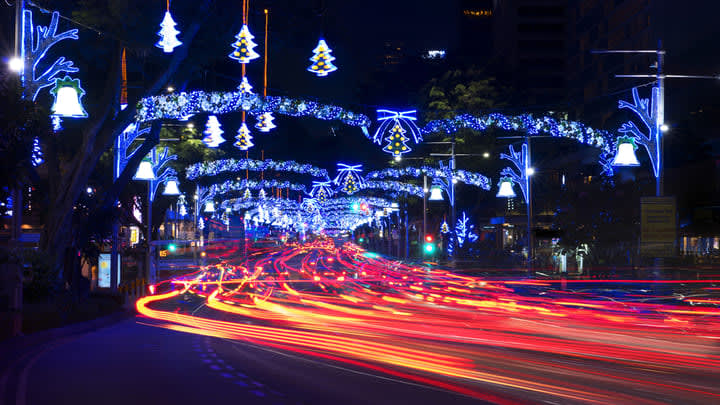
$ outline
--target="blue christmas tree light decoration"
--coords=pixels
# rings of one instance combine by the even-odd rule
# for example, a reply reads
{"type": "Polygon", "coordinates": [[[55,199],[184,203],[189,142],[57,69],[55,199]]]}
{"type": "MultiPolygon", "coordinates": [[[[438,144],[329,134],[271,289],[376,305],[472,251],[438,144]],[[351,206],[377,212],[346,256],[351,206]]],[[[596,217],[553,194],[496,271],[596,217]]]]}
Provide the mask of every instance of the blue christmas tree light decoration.
{"type": "Polygon", "coordinates": [[[271,131],[273,129],[277,127],[273,122],[274,118],[271,112],[265,112],[257,116],[257,122],[255,127],[261,131],[266,133],[271,131]]]}
{"type": "Polygon", "coordinates": [[[378,115],[377,121],[381,122],[380,126],[376,130],[372,139],[373,143],[380,144],[385,133],[396,126],[403,127],[411,134],[415,143],[420,143],[423,139],[421,130],[416,124],[416,110],[412,110],[400,112],[384,109],[378,109],[376,111],[378,115]]]}
{"type": "Polygon", "coordinates": [[[205,136],[202,141],[207,147],[214,148],[218,147],[222,143],[226,140],[221,136],[224,132],[221,127],[221,125],[216,116],[210,115],[206,124],[206,128],[204,132],[205,136]]]}
{"type": "Polygon", "coordinates": [[[180,32],[174,28],[176,24],[170,13],[169,6],[169,0],[168,0],[166,12],[160,25],[161,29],[158,33],[160,40],[154,45],[157,47],[162,49],[166,53],[173,53],[174,48],[183,44],[177,38],[177,36],[180,32]]]}
{"type": "Polygon", "coordinates": [[[360,173],[362,173],[362,165],[350,165],[339,163],[337,165],[338,169],[338,173],[333,182],[335,185],[340,187],[340,190],[347,194],[353,194],[363,188],[365,182],[360,173]]]}
{"type": "Polygon", "coordinates": [[[313,198],[322,204],[334,194],[331,187],[332,184],[331,181],[313,181],[311,190],[309,194],[313,198]]]}
{"type": "Polygon", "coordinates": [[[390,129],[389,134],[385,139],[388,143],[383,149],[384,152],[390,153],[393,157],[398,158],[407,153],[411,151],[410,147],[406,143],[410,140],[404,135],[406,132],[398,122],[390,129]]]}
{"type": "Polygon", "coordinates": [[[254,49],[258,45],[253,41],[254,37],[250,32],[247,24],[244,23],[239,33],[235,36],[236,40],[232,45],[234,49],[228,56],[232,59],[237,60],[239,63],[246,64],[260,56],[254,49]]]}
{"type": "Polygon", "coordinates": [[[324,39],[320,39],[317,46],[312,51],[314,55],[309,59],[313,63],[306,69],[310,72],[315,73],[318,77],[322,77],[326,76],[330,73],[336,71],[337,67],[331,62],[336,59],[331,54],[332,50],[326,43],[324,39]]]}
{"type": "Polygon", "coordinates": [[[250,84],[247,78],[248,77],[243,77],[240,84],[237,88],[242,95],[253,95],[256,94],[252,92],[253,88],[250,84]]]}

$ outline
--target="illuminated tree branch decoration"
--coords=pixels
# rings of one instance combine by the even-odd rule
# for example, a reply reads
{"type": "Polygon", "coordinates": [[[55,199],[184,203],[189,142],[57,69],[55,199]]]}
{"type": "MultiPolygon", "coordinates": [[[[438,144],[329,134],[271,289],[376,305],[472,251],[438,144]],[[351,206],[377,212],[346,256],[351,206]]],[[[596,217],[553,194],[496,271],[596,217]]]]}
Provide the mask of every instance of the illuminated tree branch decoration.
{"type": "Polygon", "coordinates": [[[60,15],[57,11],[52,13],[50,25],[46,27],[37,26],[37,39],[34,38],[33,19],[31,10],[23,10],[22,33],[23,40],[22,47],[24,67],[23,74],[23,85],[27,91],[25,96],[30,96],[32,100],[35,100],[39,92],[43,88],[53,85],[55,77],[62,72],[72,73],[80,71],[71,61],[67,61],[63,56],[56,59],[46,71],[38,76],[36,72],[36,68],[49,49],[57,43],[66,39],[78,39],[78,29],[73,29],[57,34],[57,28],[60,15]]]}
{"type": "Polygon", "coordinates": [[[457,221],[455,232],[459,248],[462,247],[467,239],[470,243],[474,242],[478,239],[478,235],[474,231],[475,226],[469,223],[468,225],[469,219],[463,211],[461,217],[457,221]]]}
{"type": "Polygon", "coordinates": [[[509,167],[503,168],[500,175],[509,178],[520,186],[525,202],[527,202],[527,197],[529,160],[527,144],[523,144],[521,151],[515,152],[512,145],[509,146],[509,154],[502,153],[500,156],[501,159],[509,160],[517,168],[518,172],[509,167]]]}
{"type": "Polygon", "coordinates": [[[129,153],[127,152],[129,148],[135,140],[137,138],[150,132],[150,127],[140,129],[140,123],[131,123],[115,140],[115,149],[116,149],[114,165],[114,172],[115,170],[114,178],[118,178],[126,166],[128,162],[134,155],[140,147],[139,146],[129,153]]]}
{"type": "Polygon", "coordinates": [[[660,129],[657,123],[659,92],[659,87],[653,87],[651,94],[652,101],[646,98],[640,98],[637,87],[632,89],[633,100],[632,104],[623,100],[619,100],[619,109],[627,108],[633,112],[640,120],[648,130],[647,134],[642,132],[633,121],[624,122],[618,130],[621,133],[632,137],[637,145],[642,145],[648,153],[654,173],[655,177],[659,177],[660,167],[660,158],[658,155],[658,144],[660,137],[660,129]]]}
{"type": "Polygon", "coordinates": [[[177,160],[177,155],[169,155],[169,151],[167,147],[165,147],[159,157],[157,151],[154,147],[151,153],[151,161],[153,168],[153,172],[157,173],[155,180],[149,180],[150,189],[149,190],[149,200],[150,202],[154,201],[158,186],[166,181],[170,177],[176,177],[177,175],[176,171],[172,168],[165,168],[161,174],[157,174],[159,170],[166,166],[171,160],[177,160]]]}

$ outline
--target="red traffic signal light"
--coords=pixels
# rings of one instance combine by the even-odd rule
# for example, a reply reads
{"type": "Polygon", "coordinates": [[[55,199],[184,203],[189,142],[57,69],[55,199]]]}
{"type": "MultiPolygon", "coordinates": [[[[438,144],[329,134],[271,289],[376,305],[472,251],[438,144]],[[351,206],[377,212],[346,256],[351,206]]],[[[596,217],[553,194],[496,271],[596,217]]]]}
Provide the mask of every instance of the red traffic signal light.
{"type": "Polygon", "coordinates": [[[428,235],[425,236],[425,241],[429,243],[432,243],[434,241],[434,237],[433,236],[428,234],[428,235]]]}

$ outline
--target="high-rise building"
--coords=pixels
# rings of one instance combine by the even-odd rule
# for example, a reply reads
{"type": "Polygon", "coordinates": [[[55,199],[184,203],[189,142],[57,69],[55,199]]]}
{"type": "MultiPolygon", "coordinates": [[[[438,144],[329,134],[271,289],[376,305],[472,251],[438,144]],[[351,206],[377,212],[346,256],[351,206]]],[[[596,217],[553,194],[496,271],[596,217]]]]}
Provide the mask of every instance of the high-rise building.
{"type": "Polygon", "coordinates": [[[472,64],[484,64],[488,59],[492,50],[493,26],[493,22],[496,4],[498,0],[461,0],[459,4],[459,17],[460,51],[465,57],[466,61],[472,64]]]}
{"type": "Polygon", "coordinates": [[[499,0],[494,9],[494,41],[493,60],[495,68],[505,72],[506,76],[515,88],[520,103],[527,106],[547,107],[554,110],[554,105],[564,99],[567,90],[568,50],[570,46],[568,39],[569,23],[569,9],[568,0],[499,0]]]}
{"type": "Polygon", "coordinates": [[[574,116],[601,126],[607,123],[609,117],[616,112],[617,92],[635,84],[632,80],[614,78],[615,74],[654,73],[650,66],[656,55],[640,54],[599,55],[591,53],[594,49],[626,50],[652,50],[658,47],[656,31],[659,24],[659,0],[618,0],[614,1],[596,0],[585,0],[576,4],[571,11],[571,18],[573,26],[574,44],[569,55],[570,61],[568,102],[572,105],[574,116]]]}

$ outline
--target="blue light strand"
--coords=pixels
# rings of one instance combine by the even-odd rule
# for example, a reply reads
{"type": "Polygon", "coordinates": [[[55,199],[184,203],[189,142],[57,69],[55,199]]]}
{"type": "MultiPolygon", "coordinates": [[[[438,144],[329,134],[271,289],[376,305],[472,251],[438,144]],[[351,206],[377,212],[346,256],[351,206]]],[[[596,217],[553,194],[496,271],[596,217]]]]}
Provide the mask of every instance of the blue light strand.
{"type": "Polygon", "coordinates": [[[394,181],[380,181],[366,180],[363,190],[372,189],[376,189],[385,191],[389,191],[393,194],[409,194],[421,198],[425,195],[422,187],[411,184],[394,181]]]}
{"type": "MultiPolygon", "coordinates": [[[[433,178],[447,178],[447,172],[441,169],[428,166],[423,166],[419,168],[415,167],[406,167],[397,169],[393,168],[389,168],[379,171],[368,172],[365,179],[377,179],[409,177],[419,178],[424,175],[433,178]]],[[[478,187],[487,190],[491,190],[491,180],[487,177],[478,173],[462,170],[456,170],[454,174],[454,178],[466,184],[478,187]]]]}
{"type": "Polygon", "coordinates": [[[345,110],[338,106],[322,104],[316,102],[283,97],[269,96],[265,97],[254,94],[244,94],[240,92],[215,92],[193,91],[194,92],[153,96],[142,99],[138,104],[137,113],[137,120],[141,122],[163,119],[181,119],[186,116],[199,113],[224,114],[240,111],[245,111],[254,115],[270,112],[296,117],[312,117],[323,120],[338,120],[348,125],[353,126],[367,127],[371,125],[370,119],[365,115],[345,110]]]}
{"type": "Polygon", "coordinates": [[[191,165],[186,168],[186,178],[189,180],[195,180],[202,177],[210,177],[215,176],[224,172],[238,172],[246,170],[253,171],[267,171],[292,172],[302,174],[307,174],[317,178],[327,178],[328,174],[326,170],[309,164],[305,164],[294,161],[274,161],[270,159],[261,160],[245,159],[237,159],[232,158],[206,162],[202,162],[191,165]]]}

